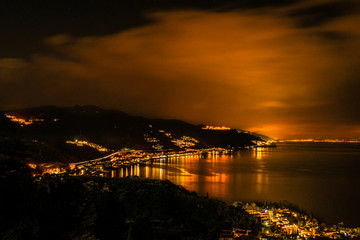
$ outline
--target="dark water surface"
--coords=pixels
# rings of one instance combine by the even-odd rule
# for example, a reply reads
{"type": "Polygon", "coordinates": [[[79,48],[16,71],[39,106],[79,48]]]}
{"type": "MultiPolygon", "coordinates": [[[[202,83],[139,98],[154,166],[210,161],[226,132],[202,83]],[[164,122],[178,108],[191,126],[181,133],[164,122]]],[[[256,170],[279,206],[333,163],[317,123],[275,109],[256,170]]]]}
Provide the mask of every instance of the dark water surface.
{"type": "Polygon", "coordinates": [[[299,205],[304,209],[313,213],[322,220],[330,224],[342,222],[350,226],[360,226],[360,144],[350,143],[280,143],[277,148],[262,148],[240,151],[232,155],[209,155],[205,157],[184,157],[165,159],[145,166],[138,165],[111,172],[111,176],[115,177],[134,176],[146,177],[158,179],[167,179],[203,196],[208,193],[209,197],[218,198],[230,203],[237,200],[244,201],[258,201],[269,200],[273,201],[288,200],[299,205]]]}

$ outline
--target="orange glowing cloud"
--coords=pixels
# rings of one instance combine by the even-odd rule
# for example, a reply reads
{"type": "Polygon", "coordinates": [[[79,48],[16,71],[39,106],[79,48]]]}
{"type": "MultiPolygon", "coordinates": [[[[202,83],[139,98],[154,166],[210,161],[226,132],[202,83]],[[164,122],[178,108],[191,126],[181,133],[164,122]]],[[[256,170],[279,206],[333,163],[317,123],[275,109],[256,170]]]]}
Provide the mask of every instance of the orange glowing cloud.
{"type": "MultiPolygon", "coordinates": [[[[359,115],[343,105],[348,101],[348,86],[359,87],[354,79],[360,76],[356,70],[359,64],[360,51],[358,46],[360,33],[353,21],[360,18],[356,14],[312,28],[304,28],[294,27],[294,19],[282,16],[282,12],[265,13],[257,10],[242,12],[207,12],[194,10],[190,11],[158,12],[149,16],[156,21],[152,24],[101,37],[91,37],[75,38],[64,35],[52,36],[45,41],[52,47],[52,53],[34,55],[29,62],[4,60],[0,61],[0,72],[10,80],[0,82],[8,91],[2,90],[3,102],[2,107],[13,106],[55,104],[59,105],[92,104],[119,109],[129,113],[153,117],[176,118],[196,123],[223,125],[253,130],[279,138],[309,136],[348,136],[357,134],[359,115]],[[323,37],[324,32],[347,32],[351,37],[340,41],[330,40],[323,37]],[[20,70],[25,74],[15,75],[20,70]],[[327,128],[316,128],[320,125],[327,128]],[[344,126],[348,126],[344,132],[344,126]]],[[[353,100],[360,100],[355,95],[353,100]]]]}

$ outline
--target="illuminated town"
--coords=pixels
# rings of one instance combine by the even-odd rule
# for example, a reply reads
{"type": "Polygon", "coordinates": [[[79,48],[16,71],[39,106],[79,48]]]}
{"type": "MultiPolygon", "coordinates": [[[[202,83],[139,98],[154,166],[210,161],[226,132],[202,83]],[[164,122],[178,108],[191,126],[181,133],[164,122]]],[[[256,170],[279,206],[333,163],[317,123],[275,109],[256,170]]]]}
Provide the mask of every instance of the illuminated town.
{"type": "Polygon", "coordinates": [[[227,154],[231,152],[225,149],[219,148],[212,148],[210,149],[189,149],[178,151],[171,150],[161,151],[152,151],[134,150],[126,149],[116,152],[104,157],[92,160],[74,163],[69,164],[70,173],[73,175],[83,175],[104,176],[111,170],[127,167],[137,164],[147,164],[152,162],[170,158],[186,156],[186,157],[213,154],[227,154]]]}
{"type": "Polygon", "coordinates": [[[73,144],[80,147],[85,146],[87,146],[97,150],[100,152],[109,152],[110,150],[103,146],[93,143],[83,140],[76,140],[74,141],[66,141],[66,143],[71,144],[73,144]]]}
{"type": "MultiPolygon", "coordinates": [[[[233,205],[237,207],[242,207],[247,212],[259,220],[262,226],[259,234],[258,239],[262,240],[271,239],[313,239],[317,238],[328,239],[358,239],[360,236],[360,228],[350,228],[344,227],[342,222],[336,225],[328,225],[320,222],[309,214],[302,211],[287,208],[286,206],[282,207],[275,207],[275,205],[281,205],[281,203],[275,203],[264,206],[259,206],[259,204],[253,203],[247,203],[235,202],[233,205]]],[[[235,228],[231,230],[223,230],[219,239],[221,240],[242,239],[250,234],[252,229],[241,229],[235,228]]],[[[286,204],[291,205],[291,202],[286,204]]]]}
{"type": "Polygon", "coordinates": [[[219,127],[220,126],[214,126],[207,125],[201,129],[208,130],[230,130],[231,128],[223,126],[219,127]]]}
{"type": "Polygon", "coordinates": [[[13,122],[20,124],[22,126],[26,125],[30,125],[34,123],[35,122],[42,122],[45,120],[43,119],[33,118],[27,119],[15,116],[16,115],[9,114],[5,114],[6,117],[13,122]]]}

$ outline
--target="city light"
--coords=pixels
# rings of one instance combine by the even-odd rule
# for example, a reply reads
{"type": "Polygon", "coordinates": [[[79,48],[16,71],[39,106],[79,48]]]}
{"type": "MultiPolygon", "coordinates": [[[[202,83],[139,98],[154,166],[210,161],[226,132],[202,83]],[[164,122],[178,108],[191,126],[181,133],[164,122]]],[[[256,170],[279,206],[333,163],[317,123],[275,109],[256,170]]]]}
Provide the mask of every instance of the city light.
{"type": "Polygon", "coordinates": [[[87,146],[95,149],[101,152],[108,152],[111,150],[105,147],[94,143],[88,142],[84,140],[79,141],[77,140],[74,141],[66,141],[66,143],[71,144],[73,144],[80,147],[85,146],[87,146]]]}
{"type": "Polygon", "coordinates": [[[202,127],[202,129],[207,130],[231,130],[231,128],[223,126],[219,127],[221,126],[212,126],[208,125],[204,127],[202,127]]]}
{"type": "Polygon", "coordinates": [[[22,126],[26,125],[30,125],[34,123],[35,122],[42,122],[45,120],[43,119],[33,118],[27,119],[15,116],[16,115],[8,114],[4,114],[10,121],[20,124],[22,126]]]}

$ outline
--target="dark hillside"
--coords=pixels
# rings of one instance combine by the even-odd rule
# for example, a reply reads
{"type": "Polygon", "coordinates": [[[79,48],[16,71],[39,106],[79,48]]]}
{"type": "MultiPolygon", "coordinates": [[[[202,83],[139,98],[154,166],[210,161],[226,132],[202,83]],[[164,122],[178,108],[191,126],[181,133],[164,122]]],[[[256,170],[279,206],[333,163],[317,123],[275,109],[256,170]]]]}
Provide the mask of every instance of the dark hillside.
{"type": "Polygon", "coordinates": [[[63,108],[52,106],[8,111],[0,113],[0,140],[4,145],[0,149],[1,153],[8,156],[34,159],[41,162],[52,161],[65,162],[87,160],[101,156],[105,154],[86,147],[81,148],[68,145],[66,141],[84,140],[107,148],[115,151],[124,148],[147,150],[153,150],[154,143],[145,139],[156,139],[158,145],[165,149],[180,150],[179,145],[174,144],[175,140],[186,138],[194,139],[194,145],[190,148],[233,147],[242,147],[252,145],[252,141],[260,138],[255,136],[235,130],[218,131],[214,130],[205,130],[198,126],[178,120],[150,119],[132,116],[120,111],[112,110],[105,110],[95,106],[79,106],[63,108]]]}
{"type": "Polygon", "coordinates": [[[114,179],[89,177],[44,176],[35,180],[31,178],[29,170],[17,161],[13,159],[0,159],[0,187],[2,194],[0,201],[0,209],[1,213],[0,226],[1,239],[161,239],[218,239],[219,230],[235,226],[254,230],[254,235],[260,226],[257,220],[246,213],[243,209],[228,205],[218,200],[201,197],[167,181],[133,178],[114,179]]]}

